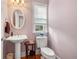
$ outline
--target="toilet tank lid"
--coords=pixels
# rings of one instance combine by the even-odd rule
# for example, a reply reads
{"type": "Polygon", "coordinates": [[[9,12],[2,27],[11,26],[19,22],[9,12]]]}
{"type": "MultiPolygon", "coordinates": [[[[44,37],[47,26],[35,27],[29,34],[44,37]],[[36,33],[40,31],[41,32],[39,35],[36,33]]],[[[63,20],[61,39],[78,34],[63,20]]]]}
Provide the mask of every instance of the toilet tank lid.
{"type": "Polygon", "coordinates": [[[47,47],[43,48],[41,48],[41,52],[45,53],[47,55],[51,56],[55,55],[54,51],[51,49],[47,47]]]}

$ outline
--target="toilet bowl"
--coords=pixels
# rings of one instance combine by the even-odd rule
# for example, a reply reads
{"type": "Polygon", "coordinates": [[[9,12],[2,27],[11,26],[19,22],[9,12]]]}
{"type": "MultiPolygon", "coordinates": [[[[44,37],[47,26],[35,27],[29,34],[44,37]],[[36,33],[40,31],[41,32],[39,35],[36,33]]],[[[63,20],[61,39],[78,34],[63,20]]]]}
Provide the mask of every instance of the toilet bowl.
{"type": "Polygon", "coordinates": [[[56,58],[55,54],[53,50],[47,47],[43,47],[45,48],[41,48],[41,55],[46,59],[56,59],[56,58]]]}
{"type": "Polygon", "coordinates": [[[36,37],[36,42],[37,48],[40,48],[42,57],[44,57],[44,59],[56,59],[56,58],[55,54],[53,50],[47,47],[47,40],[48,42],[47,37],[36,37]]]}

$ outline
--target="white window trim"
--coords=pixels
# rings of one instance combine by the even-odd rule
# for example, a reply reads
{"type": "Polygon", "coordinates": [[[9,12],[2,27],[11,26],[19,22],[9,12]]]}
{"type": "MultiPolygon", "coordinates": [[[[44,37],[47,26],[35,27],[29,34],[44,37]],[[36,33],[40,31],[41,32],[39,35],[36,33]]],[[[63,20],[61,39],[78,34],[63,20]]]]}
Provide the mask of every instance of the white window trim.
{"type": "MultiPolygon", "coordinates": [[[[34,5],[36,5],[48,7],[48,5],[40,2],[32,2],[32,15],[34,15],[34,5]]],[[[33,33],[37,33],[41,32],[42,33],[44,31],[35,31],[35,23],[34,18],[35,20],[34,16],[32,16],[33,24],[33,33]]],[[[48,25],[48,24],[47,23],[47,25],[48,25]]],[[[47,32],[46,31],[46,33],[47,33],[47,32]]]]}

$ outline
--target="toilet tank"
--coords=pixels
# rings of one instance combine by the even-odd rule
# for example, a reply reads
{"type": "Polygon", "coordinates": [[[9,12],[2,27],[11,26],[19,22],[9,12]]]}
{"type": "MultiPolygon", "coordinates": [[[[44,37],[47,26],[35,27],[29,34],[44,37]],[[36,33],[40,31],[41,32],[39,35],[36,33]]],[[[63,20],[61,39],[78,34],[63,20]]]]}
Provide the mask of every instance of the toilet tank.
{"type": "Polygon", "coordinates": [[[47,37],[46,36],[44,37],[36,37],[36,42],[37,48],[47,47],[47,37]]]}

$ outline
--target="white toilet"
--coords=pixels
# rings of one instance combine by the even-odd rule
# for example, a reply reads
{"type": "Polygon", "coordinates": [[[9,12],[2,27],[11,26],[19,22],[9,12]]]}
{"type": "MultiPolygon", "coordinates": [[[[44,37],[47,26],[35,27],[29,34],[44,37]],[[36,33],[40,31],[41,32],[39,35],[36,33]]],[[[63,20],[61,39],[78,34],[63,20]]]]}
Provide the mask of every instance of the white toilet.
{"type": "Polygon", "coordinates": [[[42,57],[45,59],[56,59],[56,58],[55,54],[53,50],[47,47],[47,38],[45,37],[37,37],[36,40],[37,48],[40,48],[42,57]]]}

